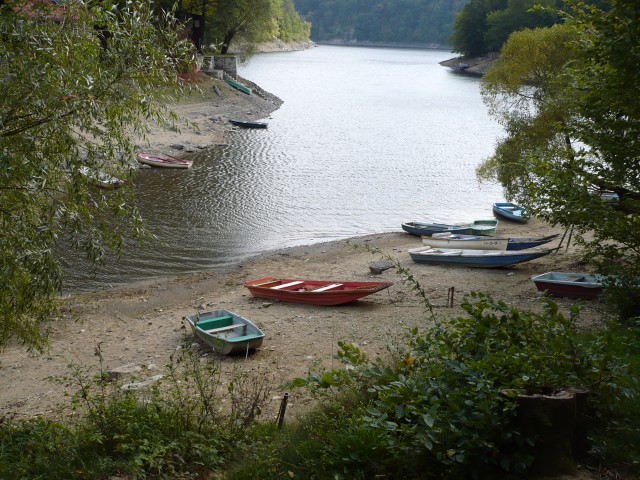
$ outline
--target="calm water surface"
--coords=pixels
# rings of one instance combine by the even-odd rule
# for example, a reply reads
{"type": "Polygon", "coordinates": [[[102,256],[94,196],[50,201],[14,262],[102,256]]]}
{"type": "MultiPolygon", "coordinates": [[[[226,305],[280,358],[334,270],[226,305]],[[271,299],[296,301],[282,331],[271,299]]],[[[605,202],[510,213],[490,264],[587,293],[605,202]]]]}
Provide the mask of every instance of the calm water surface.
{"type": "Polygon", "coordinates": [[[141,170],[135,182],[141,212],[163,244],[147,244],[146,249],[128,248],[122,260],[110,262],[91,279],[80,261],[72,261],[67,269],[66,290],[84,290],[143,279],[152,276],[187,272],[236,263],[260,252],[371,233],[399,231],[401,222],[418,220],[451,223],[467,222],[479,218],[492,218],[491,204],[502,199],[502,190],[496,185],[477,184],[474,168],[491,153],[502,129],[488,117],[480,96],[478,79],[460,76],[437,63],[454,56],[448,51],[438,51],[321,46],[312,50],[258,55],[239,68],[240,75],[253,81],[285,102],[268,120],[268,130],[240,130],[229,135],[229,146],[214,148],[198,155],[190,171],[155,169],[141,170]]]}

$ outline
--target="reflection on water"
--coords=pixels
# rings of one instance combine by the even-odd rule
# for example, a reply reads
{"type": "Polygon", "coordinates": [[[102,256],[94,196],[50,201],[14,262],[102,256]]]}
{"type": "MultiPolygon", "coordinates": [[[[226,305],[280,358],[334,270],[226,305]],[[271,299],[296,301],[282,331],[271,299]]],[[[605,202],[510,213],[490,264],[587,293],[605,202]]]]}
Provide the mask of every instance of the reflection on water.
{"type": "Polygon", "coordinates": [[[109,262],[93,280],[87,280],[84,266],[75,260],[67,270],[66,289],[77,290],[133,281],[156,275],[191,271],[239,262],[247,257],[272,249],[384,231],[399,231],[402,221],[424,220],[457,223],[491,216],[491,204],[503,196],[497,185],[479,185],[475,178],[475,167],[490,154],[502,129],[488,118],[480,96],[478,79],[459,76],[437,63],[452,56],[450,52],[325,46],[307,51],[257,55],[238,72],[284,100],[283,106],[271,116],[267,130],[238,130],[229,135],[229,146],[213,148],[197,155],[191,170],[141,169],[135,183],[140,210],[161,242],[142,249],[128,247],[122,260],[109,262]]]}

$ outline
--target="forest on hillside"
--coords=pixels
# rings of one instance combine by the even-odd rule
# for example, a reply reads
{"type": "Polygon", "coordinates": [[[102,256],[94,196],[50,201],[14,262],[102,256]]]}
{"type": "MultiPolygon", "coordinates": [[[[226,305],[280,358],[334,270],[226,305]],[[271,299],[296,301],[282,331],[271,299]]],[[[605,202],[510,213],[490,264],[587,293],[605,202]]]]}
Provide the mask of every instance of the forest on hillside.
{"type": "Polygon", "coordinates": [[[365,42],[393,44],[394,43],[445,46],[450,45],[450,37],[455,16],[469,0],[382,0],[375,2],[368,0],[294,0],[295,7],[304,20],[312,23],[311,39],[315,41],[336,41],[348,43],[360,43],[365,42]]]}

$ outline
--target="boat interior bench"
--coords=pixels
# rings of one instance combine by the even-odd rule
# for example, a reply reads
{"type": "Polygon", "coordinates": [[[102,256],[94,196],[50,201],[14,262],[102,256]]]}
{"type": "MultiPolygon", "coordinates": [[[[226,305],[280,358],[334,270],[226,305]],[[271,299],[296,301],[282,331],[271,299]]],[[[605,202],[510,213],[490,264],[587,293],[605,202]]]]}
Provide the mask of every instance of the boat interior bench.
{"type": "Polygon", "coordinates": [[[313,292],[320,292],[327,291],[339,288],[343,286],[343,284],[339,283],[335,283],[327,285],[326,285],[313,289],[313,292]]]}
{"type": "Polygon", "coordinates": [[[206,334],[207,333],[217,333],[226,331],[233,330],[240,327],[246,327],[246,325],[241,323],[237,323],[239,324],[235,324],[216,328],[208,329],[204,330],[206,334]]]}
{"type": "Polygon", "coordinates": [[[256,338],[260,338],[264,335],[257,333],[253,333],[242,336],[227,338],[226,340],[233,343],[246,341],[249,340],[256,338]]]}
{"type": "Polygon", "coordinates": [[[201,329],[209,333],[219,332],[221,331],[230,330],[245,325],[240,323],[235,325],[233,322],[233,317],[230,315],[224,315],[224,316],[206,319],[202,320],[197,323],[197,326],[201,329]]]}
{"type": "Polygon", "coordinates": [[[250,283],[246,286],[255,287],[261,287],[270,288],[274,286],[279,284],[280,280],[276,279],[271,279],[266,281],[258,283],[250,283]]]}
{"type": "Polygon", "coordinates": [[[564,279],[565,281],[576,282],[583,282],[585,281],[585,277],[580,275],[574,275],[572,276],[568,276],[564,279]]]}
{"type": "Polygon", "coordinates": [[[285,289],[292,287],[294,287],[300,285],[300,286],[305,282],[301,281],[295,281],[283,284],[272,287],[271,288],[276,290],[285,289]]]}

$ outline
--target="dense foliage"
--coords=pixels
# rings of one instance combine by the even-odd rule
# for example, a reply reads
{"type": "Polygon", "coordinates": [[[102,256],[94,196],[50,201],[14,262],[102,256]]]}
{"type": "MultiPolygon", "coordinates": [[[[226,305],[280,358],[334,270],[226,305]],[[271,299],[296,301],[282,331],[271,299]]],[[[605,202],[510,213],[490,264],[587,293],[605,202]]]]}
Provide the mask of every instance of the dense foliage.
{"type": "MultiPolygon", "coordinates": [[[[310,33],[310,25],[302,19],[296,10],[292,0],[182,0],[179,4],[180,14],[187,16],[191,14],[198,15],[198,21],[203,23],[204,37],[202,41],[203,50],[207,50],[222,54],[226,54],[230,49],[244,53],[251,53],[256,44],[277,40],[287,42],[308,40],[310,33]]],[[[174,0],[160,0],[160,4],[167,8],[175,5],[174,0]]]]}
{"type": "Polygon", "coordinates": [[[456,15],[451,38],[454,50],[468,56],[479,56],[492,52],[498,52],[512,33],[527,28],[550,26],[559,22],[560,18],[556,13],[541,7],[558,7],[562,4],[562,0],[471,0],[456,15]]]}
{"type": "MultiPolygon", "coordinates": [[[[312,372],[305,378],[296,379],[290,387],[302,387],[323,399],[318,408],[294,423],[286,421],[280,430],[272,417],[258,423],[260,413],[272,399],[273,378],[260,369],[248,371],[244,361],[225,374],[216,360],[189,347],[178,350],[156,383],[142,387],[125,383],[105,370],[100,343],[96,345],[97,367],[70,365],[69,374],[56,379],[68,388],[74,414],[61,421],[42,418],[19,420],[0,416],[0,479],[40,478],[59,480],[118,477],[159,479],[176,478],[280,479],[285,478],[371,478],[383,476],[401,479],[524,478],[531,469],[567,452],[545,449],[550,417],[521,415],[517,395],[577,386],[588,389],[586,408],[581,408],[575,423],[560,421],[559,437],[578,445],[591,438],[591,454],[596,462],[612,460],[640,465],[640,429],[634,420],[639,415],[640,331],[636,328],[579,331],[579,308],[573,307],[565,317],[554,302],[545,298],[541,312],[520,311],[482,294],[471,294],[462,305],[466,315],[437,323],[427,331],[408,330],[406,342],[390,350],[389,358],[371,360],[357,345],[340,343],[338,358],[348,367],[312,372]]],[[[413,280],[415,290],[432,310],[420,286],[413,280]]]]}
{"type": "Polygon", "coordinates": [[[435,45],[444,46],[448,45],[454,16],[468,0],[385,0],[374,2],[355,0],[294,0],[296,8],[303,18],[312,23],[311,38],[316,41],[361,42],[435,45]]]}
{"type": "Polygon", "coordinates": [[[178,41],[171,15],[154,16],[146,4],[129,3],[120,9],[108,1],[86,5],[71,3],[63,9],[53,2],[37,4],[29,10],[23,10],[24,3],[17,1],[0,4],[0,211],[0,348],[14,337],[30,348],[43,349],[46,341],[37,326],[55,316],[62,277],[59,261],[53,253],[61,241],[85,251],[91,260],[98,261],[107,247],[118,248],[123,236],[136,236],[143,232],[133,199],[127,189],[109,196],[95,187],[95,175],[105,171],[121,178],[129,176],[134,150],[132,135],[145,132],[141,117],[168,118],[158,101],[160,87],[177,82],[177,71],[188,69],[191,64],[189,47],[178,41]]]}
{"type": "MultiPolygon", "coordinates": [[[[504,187],[507,196],[531,208],[536,215],[552,223],[575,228],[577,240],[585,246],[588,258],[602,273],[615,274],[617,282],[625,286],[637,286],[640,275],[640,113],[637,100],[640,90],[640,13],[634,0],[611,0],[606,10],[579,4],[565,13],[566,24],[550,28],[524,31],[513,35],[503,49],[500,58],[483,79],[483,95],[493,114],[504,126],[507,134],[499,144],[494,155],[481,166],[478,173],[484,178],[498,179],[504,187]],[[601,192],[613,192],[618,196],[614,202],[606,201],[601,192]]],[[[637,287],[615,296],[624,317],[638,317],[640,310],[637,287]]]]}
{"type": "Polygon", "coordinates": [[[99,343],[95,351],[101,362],[97,369],[86,366],[71,365],[68,376],[56,379],[75,389],[71,395],[76,421],[59,422],[43,418],[16,420],[0,417],[0,479],[11,480],[44,478],[52,480],[90,479],[120,477],[133,478],[203,478],[200,474],[217,470],[236,448],[248,441],[251,427],[270,396],[270,377],[260,372],[233,371],[233,381],[224,386],[219,363],[203,361],[197,352],[186,349],[175,355],[166,369],[164,378],[148,389],[130,388],[107,375],[99,343]]]}
{"type": "MultiPolygon", "coordinates": [[[[635,377],[638,371],[637,332],[625,330],[622,336],[614,331],[580,332],[577,327],[579,309],[574,307],[567,318],[553,301],[544,298],[542,313],[520,311],[482,294],[473,294],[462,304],[467,315],[442,322],[425,332],[411,331],[404,346],[389,360],[369,360],[360,347],[342,343],[338,355],[348,368],[314,372],[294,383],[328,394],[325,403],[284,439],[274,439],[278,449],[273,453],[273,445],[251,453],[256,456],[234,478],[342,478],[373,478],[377,476],[409,479],[526,478],[526,473],[549,471],[560,466],[552,463],[569,450],[547,454],[550,439],[571,437],[572,430],[554,430],[554,435],[546,436],[545,429],[557,427],[549,417],[537,410],[540,421],[537,428],[527,415],[520,415],[517,394],[551,393],[574,385],[588,389],[587,408],[578,422],[589,427],[588,435],[605,430],[613,438],[621,431],[634,432],[626,437],[631,445],[639,445],[639,430],[626,424],[638,411],[638,387],[635,377]],[[635,404],[622,403],[635,395],[635,404]]],[[[583,430],[574,440],[577,453],[579,443],[588,437],[583,430]]]]}

